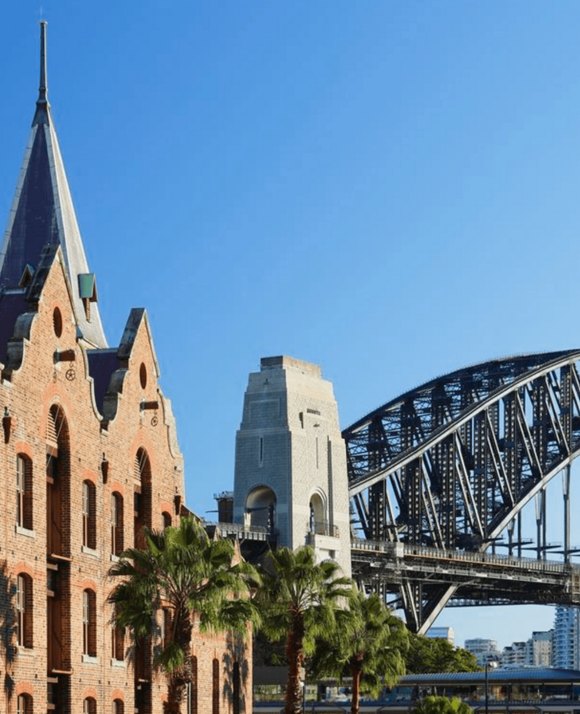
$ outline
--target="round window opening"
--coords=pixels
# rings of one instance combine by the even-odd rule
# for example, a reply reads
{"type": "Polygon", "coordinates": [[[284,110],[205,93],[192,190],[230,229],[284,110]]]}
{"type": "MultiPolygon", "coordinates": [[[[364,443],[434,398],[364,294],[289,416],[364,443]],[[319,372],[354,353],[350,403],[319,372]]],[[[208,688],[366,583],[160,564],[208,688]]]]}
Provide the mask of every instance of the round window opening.
{"type": "Polygon", "coordinates": [[[53,313],[53,327],[56,337],[60,338],[62,334],[63,324],[61,312],[59,308],[55,306],[53,313]]]}
{"type": "Polygon", "coordinates": [[[139,373],[140,378],[140,382],[142,389],[145,389],[147,384],[147,371],[146,367],[144,363],[141,363],[139,373]]]}

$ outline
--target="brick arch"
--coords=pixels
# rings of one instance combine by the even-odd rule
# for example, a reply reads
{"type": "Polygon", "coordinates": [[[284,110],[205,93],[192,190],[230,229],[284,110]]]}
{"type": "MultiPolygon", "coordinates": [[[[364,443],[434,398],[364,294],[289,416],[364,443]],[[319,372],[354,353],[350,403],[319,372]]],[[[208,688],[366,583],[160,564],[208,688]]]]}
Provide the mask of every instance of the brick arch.
{"type": "Polygon", "coordinates": [[[87,578],[80,581],[76,584],[79,589],[83,590],[91,590],[98,593],[97,585],[95,581],[87,578]]]}
{"type": "Polygon", "coordinates": [[[14,566],[13,571],[15,575],[24,574],[28,575],[33,581],[35,577],[34,571],[26,562],[20,561],[14,566]]]}
{"type": "Polygon", "coordinates": [[[61,408],[67,420],[70,430],[70,421],[67,416],[75,411],[73,403],[67,395],[61,392],[61,387],[57,384],[51,384],[44,392],[42,399],[42,407],[40,416],[41,422],[39,432],[44,440],[46,437],[46,428],[48,421],[48,415],[51,408],[56,405],[61,408]]]}
{"type": "Polygon", "coordinates": [[[111,700],[113,701],[118,699],[124,702],[125,700],[124,694],[123,690],[119,689],[114,689],[111,694],[111,700]]]}
{"type": "Polygon", "coordinates": [[[114,481],[110,483],[110,492],[111,494],[116,492],[120,494],[124,499],[125,495],[125,485],[122,483],[118,481],[114,481]]]}
{"type": "Polygon", "coordinates": [[[98,486],[99,480],[97,474],[93,471],[85,469],[81,474],[81,481],[90,481],[93,485],[98,486]]]}
{"type": "Polygon", "coordinates": [[[34,459],[34,453],[32,448],[29,443],[21,441],[17,441],[14,445],[14,449],[17,454],[22,454],[28,457],[32,462],[34,459]]]}
{"type": "Polygon", "coordinates": [[[129,447],[127,455],[128,462],[131,463],[140,448],[144,449],[147,453],[150,463],[152,471],[157,473],[159,466],[157,462],[156,447],[153,441],[149,437],[148,435],[141,430],[133,439],[129,447]]]}
{"type": "Polygon", "coordinates": [[[27,681],[20,681],[16,686],[14,691],[15,697],[23,694],[27,694],[32,697],[34,696],[34,688],[32,683],[27,681]]]}
{"type": "Polygon", "coordinates": [[[92,698],[98,701],[98,699],[97,690],[93,687],[85,687],[82,691],[81,696],[81,700],[83,700],[87,698],[92,698]]]}

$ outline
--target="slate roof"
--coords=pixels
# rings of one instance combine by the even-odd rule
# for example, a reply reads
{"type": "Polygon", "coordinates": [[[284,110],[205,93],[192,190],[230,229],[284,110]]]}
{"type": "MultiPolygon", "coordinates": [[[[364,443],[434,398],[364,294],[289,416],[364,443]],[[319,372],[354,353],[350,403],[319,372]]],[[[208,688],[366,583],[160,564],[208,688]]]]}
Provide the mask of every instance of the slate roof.
{"type": "Polygon", "coordinates": [[[79,229],[56,134],[47,95],[46,64],[46,22],[41,24],[41,64],[39,93],[30,136],[0,255],[0,291],[18,288],[27,264],[34,269],[38,267],[43,249],[47,246],[61,245],[73,297],[75,315],[80,334],[90,344],[97,347],[107,346],[96,301],[91,304],[90,319],[87,318],[79,290],[79,276],[90,273],[79,229]]]}

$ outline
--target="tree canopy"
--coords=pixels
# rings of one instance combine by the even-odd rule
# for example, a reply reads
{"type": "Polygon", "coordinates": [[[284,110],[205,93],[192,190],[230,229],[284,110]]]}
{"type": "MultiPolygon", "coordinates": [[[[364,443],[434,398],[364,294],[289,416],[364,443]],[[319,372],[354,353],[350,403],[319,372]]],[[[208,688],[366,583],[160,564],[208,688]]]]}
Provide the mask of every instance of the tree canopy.
{"type": "Polygon", "coordinates": [[[455,647],[445,639],[435,638],[430,638],[410,633],[409,642],[409,647],[406,658],[407,672],[418,674],[424,673],[461,672],[478,671],[480,668],[474,655],[465,649],[455,647]]]}
{"type": "Polygon", "coordinates": [[[313,548],[306,546],[295,550],[280,548],[269,553],[261,566],[262,585],[257,592],[256,600],[262,616],[261,627],[266,637],[272,642],[284,640],[286,655],[289,667],[285,707],[285,714],[299,714],[301,710],[304,663],[306,656],[314,653],[317,639],[327,632],[334,630],[337,614],[351,594],[352,581],[348,578],[341,577],[339,566],[333,561],[327,560],[317,564],[313,548]]]}
{"type": "Polygon", "coordinates": [[[249,587],[257,583],[258,577],[253,568],[245,563],[233,564],[234,544],[226,539],[210,540],[202,525],[191,516],[181,518],[179,525],[160,532],[145,529],[145,549],[127,549],[112,567],[110,574],[124,579],[116,585],[109,598],[114,605],[114,619],[117,626],[129,629],[138,648],[148,637],[154,641],[154,666],[165,672],[168,679],[168,712],[179,712],[179,706],[186,684],[192,680],[191,642],[194,623],[198,623],[201,631],[234,631],[246,634],[249,621],[255,619],[255,611],[249,596],[249,587]]]}
{"type": "Polygon", "coordinates": [[[408,646],[408,633],[404,623],[389,610],[379,596],[375,594],[368,596],[355,589],[352,593],[347,607],[336,614],[336,630],[327,633],[320,639],[311,665],[316,675],[347,676],[352,678],[351,714],[358,714],[360,707],[360,691],[378,694],[384,686],[392,686],[401,674],[405,674],[405,656],[408,646]]]}
{"type": "Polygon", "coordinates": [[[470,706],[457,697],[450,698],[442,696],[431,696],[426,697],[417,703],[412,711],[412,714],[472,714],[473,710],[470,706]]]}

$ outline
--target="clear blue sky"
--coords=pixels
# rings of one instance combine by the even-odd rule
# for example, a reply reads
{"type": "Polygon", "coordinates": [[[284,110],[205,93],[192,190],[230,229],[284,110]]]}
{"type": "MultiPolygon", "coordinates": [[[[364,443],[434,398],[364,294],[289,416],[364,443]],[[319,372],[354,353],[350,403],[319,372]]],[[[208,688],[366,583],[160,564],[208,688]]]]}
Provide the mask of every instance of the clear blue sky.
{"type": "MultiPolygon", "coordinates": [[[[319,363],[335,386],[343,427],[410,387],[465,365],[505,355],[578,346],[580,232],[580,3],[523,1],[445,2],[321,0],[300,2],[152,0],[90,3],[70,0],[20,0],[0,7],[0,219],[6,221],[26,143],[38,84],[38,21],[41,13],[49,22],[49,95],[89,260],[98,277],[101,312],[111,344],[118,341],[130,307],[145,305],[150,313],[165,393],[173,400],[186,465],[188,504],[202,515],[214,507],[213,493],[232,487],[235,436],[248,372],[257,369],[260,357],[284,353],[319,363]]],[[[444,612],[437,625],[454,625],[459,638],[493,635],[504,645],[552,624],[550,608],[444,612]]]]}

